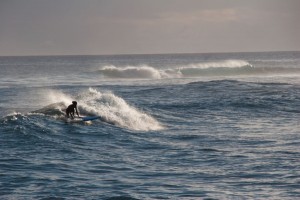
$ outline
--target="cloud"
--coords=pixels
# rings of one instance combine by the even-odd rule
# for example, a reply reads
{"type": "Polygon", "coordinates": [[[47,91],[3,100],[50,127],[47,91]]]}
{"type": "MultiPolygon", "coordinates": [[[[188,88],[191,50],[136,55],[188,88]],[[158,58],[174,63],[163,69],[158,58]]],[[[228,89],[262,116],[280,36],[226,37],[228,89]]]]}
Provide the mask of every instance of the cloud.
{"type": "Polygon", "coordinates": [[[238,21],[239,17],[238,12],[236,9],[226,8],[224,9],[211,9],[201,10],[190,12],[171,12],[163,14],[162,13],[161,20],[168,22],[177,23],[193,24],[196,23],[224,23],[229,22],[238,21]]]}
{"type": "Polygon", "coordinates": [[[300,31],[299,18],[299,0],[246,0],[162,0],[88,0],[84,1],[78,0],[63,0],[58,2],[49,0],[14,0],[0,1],[0,55],[73,54],[109,54],[132,53],[214,52],[227,51],[252,51],[275,50],[299,50],[299,35],[300,31]]]}

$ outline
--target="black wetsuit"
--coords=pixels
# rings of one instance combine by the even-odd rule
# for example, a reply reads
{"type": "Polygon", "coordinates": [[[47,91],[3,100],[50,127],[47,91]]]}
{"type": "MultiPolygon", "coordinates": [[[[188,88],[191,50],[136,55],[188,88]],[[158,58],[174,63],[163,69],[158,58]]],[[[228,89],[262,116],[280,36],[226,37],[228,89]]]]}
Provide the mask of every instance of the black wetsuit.
{"type": "Polygon", "coordinates": [[[68,118],[69,118],[71,114],[71,118],[74,118],[74,110],[76,110],[76,114],[78,115],[78,113],[77,106],[73,104],[72,104],[68,106],[66,110],[66,114],[68,118]]]}

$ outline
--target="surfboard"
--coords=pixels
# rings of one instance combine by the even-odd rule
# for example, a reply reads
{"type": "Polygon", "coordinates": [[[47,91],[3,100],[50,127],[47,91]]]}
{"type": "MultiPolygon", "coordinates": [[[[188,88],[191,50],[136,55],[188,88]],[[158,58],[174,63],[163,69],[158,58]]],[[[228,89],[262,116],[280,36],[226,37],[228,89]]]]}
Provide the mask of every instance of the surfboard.
{"type": "Polygon", "coordinates": [[[87,116],[85,117],[79,117],[83,120],[81,121],[90,121],[102,118],[99,116],[87,116]]]}
{"type": "Polygon", "coordinates": [[[66,122],[69,123],[75,123],[86,122],[90,122],[94,120],[102,118],[99,116],[86,116],[84,117],[77,117],[73,119],[69,118],[66,119],[66,122]]]}

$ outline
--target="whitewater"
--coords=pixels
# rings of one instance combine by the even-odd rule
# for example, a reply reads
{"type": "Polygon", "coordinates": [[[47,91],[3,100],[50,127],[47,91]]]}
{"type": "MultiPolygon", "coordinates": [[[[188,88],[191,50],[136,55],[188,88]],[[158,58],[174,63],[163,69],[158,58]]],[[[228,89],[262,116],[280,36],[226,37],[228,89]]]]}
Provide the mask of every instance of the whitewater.
{"type": "Polygon", "coordinates": [[[170,54],[156,55],[57,56],[0,57],[0,153],[0,199],[186,199],[300,199],[300,149],[300,52],[254,52],[247,53],[170,54]],[[78,103],[78,109],[81,116],[101,116],[101,118],[88,123],[65,123],[65,109],[75,99],[78,103]]]}

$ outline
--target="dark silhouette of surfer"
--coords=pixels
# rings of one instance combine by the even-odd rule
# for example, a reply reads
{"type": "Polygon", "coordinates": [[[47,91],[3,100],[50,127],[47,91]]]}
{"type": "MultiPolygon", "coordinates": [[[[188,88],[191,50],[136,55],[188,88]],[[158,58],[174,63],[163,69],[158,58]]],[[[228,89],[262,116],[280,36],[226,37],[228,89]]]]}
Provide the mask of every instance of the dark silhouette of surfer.
{"type": "Polygon", "coordinates": [[[72,101],[72,104],[68,106],[66,110],[66,114],[67,118],[69,118],[71,117],[73,120],[74,118],[75,110],[77,115],[78,115],[79,118],[79,116],[77,108],[77,103],[76,101],[72,101]]]}

